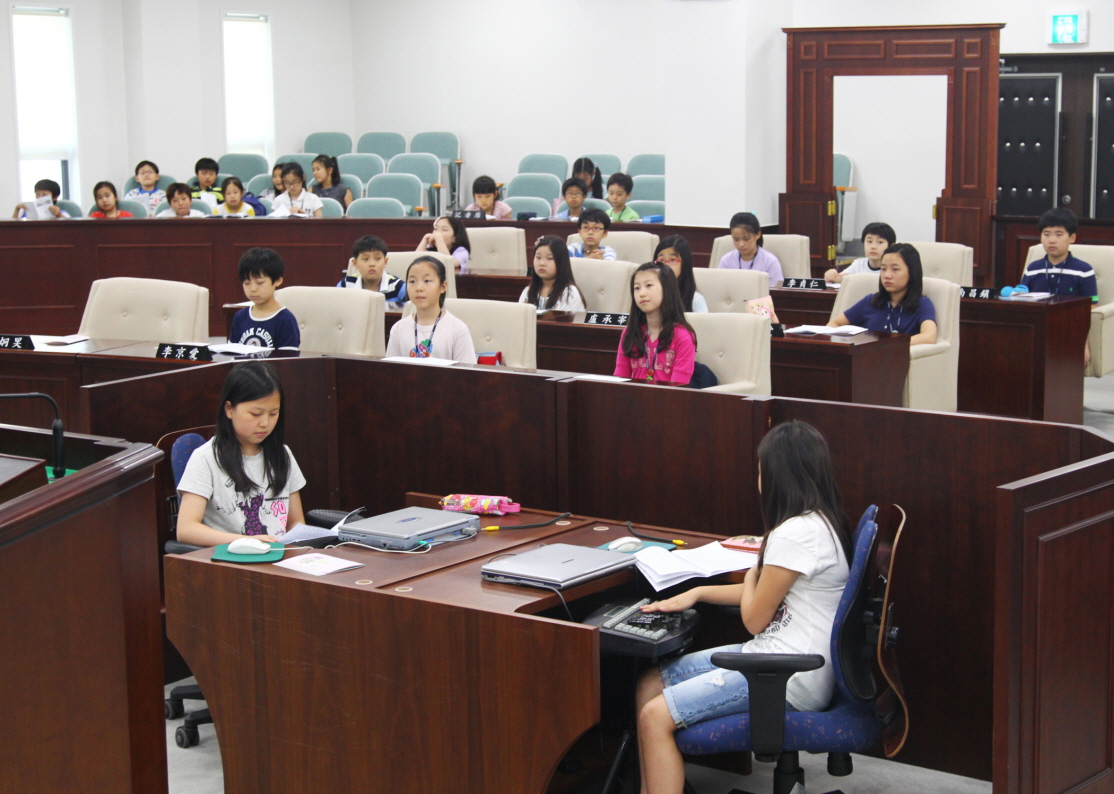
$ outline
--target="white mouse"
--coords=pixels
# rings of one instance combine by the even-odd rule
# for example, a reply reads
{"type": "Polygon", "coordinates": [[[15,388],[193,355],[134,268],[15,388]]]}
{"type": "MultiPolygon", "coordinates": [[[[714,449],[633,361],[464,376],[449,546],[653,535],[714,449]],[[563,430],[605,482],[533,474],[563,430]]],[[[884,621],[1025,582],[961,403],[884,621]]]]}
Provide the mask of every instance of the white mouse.
{"type": "Polygon", "coordinates": [[[235,554],[253,555],[264,554],[272,551],[271,546],[266,542],[250,537],[242,537],[231,542],[228,547],[229,552],[235,554]]]}
{"type": "Polygon", "coordinates": [[[633,552],[638,550],[643,547],[643,543],[639,538],[628,536],[612,541],[608,546],[608,550],[623,552],[633,552]]]}

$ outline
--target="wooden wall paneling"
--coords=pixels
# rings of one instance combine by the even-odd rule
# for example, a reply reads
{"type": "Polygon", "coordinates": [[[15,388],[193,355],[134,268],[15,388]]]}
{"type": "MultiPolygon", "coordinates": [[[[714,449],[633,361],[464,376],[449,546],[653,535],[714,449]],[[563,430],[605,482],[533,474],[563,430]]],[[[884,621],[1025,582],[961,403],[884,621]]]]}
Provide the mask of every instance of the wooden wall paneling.
{"type": "Polygon", "coordinates": [[[581,515],[610,515],[619,519],[724,535],[761,531],[753,522],[756,478],[751,431],[752,402],[735,395],[698,393],[687,389],[578,381],[573,384],[575,396],[575,426],[570,429],[569,455],[571,484],[569,509],[581,515]]]}
{"type": "MultiPolygon", "coordinates": [[[[92,279],[83,245],[79,242],[52,244],[52,238],[38,229],[30,229],[28,233],[7,237],[14,244],[0,245],[0,274],[5,288],[0,296],[0,328],[7,333],[73,333],[77,331],[92,279]]],[[[36,226],[30,222],[26,224],[6,224],[2,226],[36,226]]]]}
{"type": "Polygon", "coordinates": [[[999,485],[1079,461],[1081,430],[1073,427],[981,417],[856,406],[774,398],[768,401],[773,424],[793,419],[807,421],[823,432],[831,449],[846,510],[856,520],[868,504],[884,501],[902,505],[908,516],[894,578],[896,623],[904,631],[898,651],[905,682],[919,682],[906,688],[913,729],[898,761],[986,780],[991,778],[991,738],[995,727],[989,694],[995,682],[993,647],[995,633],[1002,633],[988,607],[993,601],[996,546],[995,490],[999,485]]]}
{"type": "Polygon", "coordinates": [[[1000,25],[827,28],[787,28],[788,54],[787,92],[788,98],[786,192],[780,198],[782,231],[810,235],[814,252],[824,252],[824,261],[813,260],[814,270],[826,265],[826,250],[837,241],[834,222],[818,223],[812,212],[793,212],[793,203],[826,202],[836,197],[830,183],[832,171],[833,79],[835,75],[880,74],[943,74],[949,77],[949,123],[945,188],[938,202],[937,239],[966,244],[975,249],[975,277],[980,282],[991,276],[993,241],[990,228],[996,190],[997,132],[998,41],[1000,25]]]}
{"type": "Polygon", "coordinates": [[[474,368],[440,368],[400,363],[337,358],[336,372],[339,460],[364,462],[360,467],[349,466],[339,471],[339,508],[350,509],[365,505],[374,513],[403,508],[407,491],[441,494],[470,493],[505,495],[534,509],[557,510],[557,411],[556,382],[541,374],[474,368]]]}
{"type": "Polygon", "coordinates": [[[994,789],[1005,794],[1051,794],[1108,791],[1114,771],[1114,685],[1114,627],[1110,608],[1114,587],[1114,455],[1103,455],[1057,472],[1050,472],[1001,487],[997,492],[998,530],[995,622],[1003,629],[996,633],[994,696],[995,720],[994,789]]]}
{"type": "MultiPolygon", "coordinates": [[[[154,444],[165,434],[176,430],[214,424],[223,383],[232,362],[188,367],[177,371],[81,387],[81,400],[95,434],[124,438],[154,444]]],[[[301,498],[306,509],[337,507],[336,405],[332,358],[315,357],[303,359],[277,359],[267,362],[275,367],[283,386],[286,402],[285,433],[286,441],[308,481],[301,498]]]]}
{"type": "Polygon", "coordinates": [[[112,458],[0,506],[0,599],[10,607],[0,611],[0,669],[5,670],[0,694],[10,726],[0,747],[0,790],[134,794],[167,792],[165,726],[159,703],[162,697],[162,666],[159,635],[158,567],[152,544],[142,542],[153,531],[148,523],[152,498],[151,469],[161,453],[147,445],[131,445],[112,458]]]}

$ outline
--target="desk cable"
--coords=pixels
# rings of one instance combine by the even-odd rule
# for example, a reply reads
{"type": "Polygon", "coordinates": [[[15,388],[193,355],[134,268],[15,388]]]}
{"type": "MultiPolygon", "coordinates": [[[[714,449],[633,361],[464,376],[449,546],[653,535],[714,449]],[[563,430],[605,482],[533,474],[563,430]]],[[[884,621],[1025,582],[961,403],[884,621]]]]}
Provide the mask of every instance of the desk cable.
{"type": "Polygon", "coordinates": [[[529,524],[504,526],[496,525],[487,526],[482,528],[483,531],[512,530],[521,530],[547,527],[572,516],[572,512],[566,512],[544,522],[529,524]]]}
{"type": "Polygon", "coordinates": [[[675,547],[679,547],[687,545],[685,541],[674,539],[665,539],[646,535],[634,530],[632,523],[629,519],[626,523],[628,530],[632,536],[646,540],[669,543],[673,543],[675,547]]]}

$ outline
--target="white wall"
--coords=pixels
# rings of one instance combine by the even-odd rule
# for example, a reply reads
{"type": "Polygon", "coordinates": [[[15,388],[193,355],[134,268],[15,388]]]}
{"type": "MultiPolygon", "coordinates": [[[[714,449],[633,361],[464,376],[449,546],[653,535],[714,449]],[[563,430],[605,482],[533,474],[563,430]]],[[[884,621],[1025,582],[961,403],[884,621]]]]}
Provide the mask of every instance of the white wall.
{"type": "Polygon", "coordinates": [[[882,221],[894,227],[899,240],[931,241],[936,239],[932,208],[945,186],[946,162],[947,77],[941,75],[874,75],[870,76],[838,76],[834,78],[833,146],[835,151],[848,155],[855,167],[854,181],[857,191],[856,231],[869,222],[882,221]]]}
{"type": "MultiPolygon", "coordinates": [[[[85,0],[67,3],[73,20],[79,132],[78,170],[79,202],[86,210],[92,203],[92,186],[101,179],[114,180],[119,190],[140,159],[152,159],[164,172],[183,180],[192,175],[194,162],[201,156],[219,157],[225,150],[221,14],[225,10],[270,14],[276,92],[276,147],[279,154],[301,150],[304,137],[311,131],[340,129],[355,132],[349,0],[318,0],[311,5],[293,0],[241,0],[233,6],[219,0],[85,0]]],[[[0,206],[11,207],[24,197],[18,196],[18,145],[10,48],[3,48],[8,55],[0,60],[0,206]]],[[[11,42],[10,11],[0,13],[0,41],[11,42]]],[[[59,5],[38,0],[23,4],[59,5]]]]}
{"type": "Polygon", "coordinates": [[[534,152],[559,152],[571,160],[588,151],[618,154],[625,165],[634,154],[649,152],[666,154],[668,218],[672,223],[724,225],[734,211],[753,209],[772,222],[777,193],[784,181],[784,166],[769,165],[768,156],[784,150],[784,38],[777,26],[789,20],[788,11],[769,10],[759,1],[694,2],[682,0],[578,0],[524,3],[519,0],[474,0],[469,4],[353,2],[353,41],[390,41],[391,47],[356,47],[356,121],[359,131],[392,130],[410,136],[419,131],[445,129],[458,133],[465,161],[465,185],[482,172],[508,182],[524,155],[534,152]]]}

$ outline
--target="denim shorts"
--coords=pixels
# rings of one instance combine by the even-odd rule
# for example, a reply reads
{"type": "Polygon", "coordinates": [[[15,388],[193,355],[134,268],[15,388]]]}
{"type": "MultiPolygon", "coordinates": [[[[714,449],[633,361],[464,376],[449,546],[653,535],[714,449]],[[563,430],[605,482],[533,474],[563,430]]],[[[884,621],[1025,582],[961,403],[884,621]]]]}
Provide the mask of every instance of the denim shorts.
{"type": "Polygon", "coordinates": [[[712,654],[719,652],[740,652],[743,644],[735,644],[691,653],[662,664],[660,670],[664,686],[663,695],[676,727],[680,729],[710,719],[749,711],[749,693],[747,680],[741,673],[717,667],[711,663],[712,654]]]}

